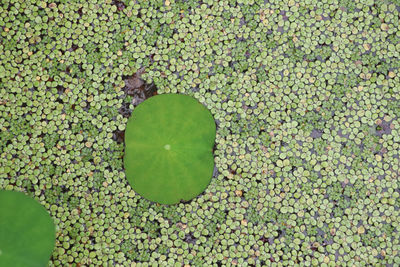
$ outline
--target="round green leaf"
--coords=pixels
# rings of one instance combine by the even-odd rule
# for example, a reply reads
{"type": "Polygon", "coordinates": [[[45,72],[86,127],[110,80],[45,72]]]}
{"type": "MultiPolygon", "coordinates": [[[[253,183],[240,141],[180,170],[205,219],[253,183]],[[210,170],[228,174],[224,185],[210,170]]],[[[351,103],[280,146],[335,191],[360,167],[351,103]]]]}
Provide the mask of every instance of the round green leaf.
{"type": "Polygon", "coordinates": [[[212,151],[214,144],[216,132],[216,126],[210,111],[195,99],[187,95],[173,94],[162,94],[150,98],[140,104],[133,112],[128,121],[125,133],[125,151],[124,164],[127,178],[133,189],[147,199],[163,204],[174,204],[182,200],[187,201],[195,197],[205,189],[211,180],[214,166],[214,160],[212,151]]]}
{"type": "Polygon", "coordinates": [[[28,267],[32,266],[42,267],[47,266],[52,252],[55,245],[55,227],[52,219],[45,208],[36,201],[28,196],[20,192],[0,190],[0,266],[28,267]]]}

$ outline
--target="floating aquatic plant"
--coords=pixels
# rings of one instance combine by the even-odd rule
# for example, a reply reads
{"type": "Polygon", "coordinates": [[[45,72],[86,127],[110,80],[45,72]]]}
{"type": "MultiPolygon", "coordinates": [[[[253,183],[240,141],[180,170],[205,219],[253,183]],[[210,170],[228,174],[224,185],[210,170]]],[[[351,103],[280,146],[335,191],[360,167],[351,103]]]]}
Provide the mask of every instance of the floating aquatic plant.
{"type": "Polygon", "coordinates": [[[126,127],[125,138],[125,151],[124,164],[127,178],[134,190],[147,199],[163,204],[171,204],[190,200],[202,192],[210,182],[214,166],[213,148],[216,130],[216,126],[210,111],[195,99],[187,95],[171,94],[164,94],[151,97],[139,105],[133,112],[126,127]]]}
{"type": "Polygon", "coordinates": [[[0,190],[0,266],[13,266],[17,267],[36,266],[47,266],[51,254],[55,245],[55,227],[52,219],[46,209],[33,199],[21,192],[4,190],[0,190]]]}

